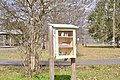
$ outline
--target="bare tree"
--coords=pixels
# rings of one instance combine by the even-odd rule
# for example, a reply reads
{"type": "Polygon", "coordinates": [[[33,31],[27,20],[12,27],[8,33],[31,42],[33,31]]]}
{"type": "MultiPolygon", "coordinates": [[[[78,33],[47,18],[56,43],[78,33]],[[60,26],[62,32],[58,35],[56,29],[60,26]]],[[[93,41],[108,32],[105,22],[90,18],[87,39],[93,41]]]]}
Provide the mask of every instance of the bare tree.
{"type": "Polygon", "coordinates": [[[46,16],[45,15],[51,11],[53,7],[53,5],[52,7],[53,1],[51,0],[9,0],[0,0],[0,5],[2,14],[1,14],[0,18],[2,21],[1,25],[2,24],[6,29],[18,29],[22,30],[23,34],[21,38],[18,39],[22,39],[20,41],[21,49],[24,54],[23,56],[24,58],[24,64],[27,76],[30,78],[33,76],[33,72],[37,72],[39,68],[39,57],[38,52],[39,54],[41,50],[37,50],[40,49],[41,49],[40,46],[42,43],[42,38],[45,32],[42,30],[44,29],[43,24],[44,20],[46,16]],[[11,24],[14,23],[15,23],[15,25],[11,24]]]}

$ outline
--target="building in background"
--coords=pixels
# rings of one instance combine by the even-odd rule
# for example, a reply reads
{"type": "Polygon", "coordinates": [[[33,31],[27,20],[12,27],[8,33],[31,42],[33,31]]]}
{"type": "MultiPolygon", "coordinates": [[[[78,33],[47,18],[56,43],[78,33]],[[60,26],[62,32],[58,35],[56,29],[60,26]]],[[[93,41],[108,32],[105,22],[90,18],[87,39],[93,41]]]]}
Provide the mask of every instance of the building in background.
{"type": "Polygon", "coordinates": [[[13,36],[18,37],[16,36],[22,35],[22,32],[19,30],[0,30],[0,46],[4,47],[2,46],[6,47],[4,46],[10,46],[8,47],[13,46],[19,45],[18,44],[14,38],[13,36]]]}

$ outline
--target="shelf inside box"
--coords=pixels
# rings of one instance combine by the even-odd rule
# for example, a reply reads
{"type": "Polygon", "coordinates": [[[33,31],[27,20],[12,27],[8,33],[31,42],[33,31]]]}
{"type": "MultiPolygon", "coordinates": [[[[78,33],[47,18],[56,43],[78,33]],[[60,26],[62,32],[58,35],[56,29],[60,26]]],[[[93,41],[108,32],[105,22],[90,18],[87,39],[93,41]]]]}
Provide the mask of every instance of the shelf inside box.
{"type": "Polygon", "coordinates": [[[63,46],[68,47],[66,46],[70,47],[68,46],[73,46],[73,39],[69,39],[61,38],[59,40],[59,46],[61,46],[65,47],[63,46]]]}
{"type": "Polygon", "coordinates": [[[61,56],[74,56],[72,55],[66,55],[62,54],[64,55],[58,55],[61,56]]]}
{"type": "Polygon", "coordinates": [[[62,47],[66,46],[70,46],[70,43],[72,42],[60,42],[59,46],[64,46],[62,47]]]}
{"type": "Polygon", "coordinates": [[[69,46],[65,45],[67,46],[61,45],[60,44],[59,48],[74,48],[71,46],[69,46]]]}
{"type": "Polygon", "coordinates": [[[63,56],[68,55],[73,55],[73,47],[68,47],[64,48],[63,47],[59,48],[59,56],[65,55],[63,56]]]}
{"type": "Polygon", "coordinates": [[[76,56],[72,55],[59,55],[61,56],[57,56],[56,59],[60,59],[71,58],[76,58],[76,56]]]}
{"type": "Polygon", "coordinates": [[[73,39],[73,36],[59,36],[59,38],[66,38],[73,39]]]}
{"type": "Polygon", "coordinates": [[[73,36],[73,31],[59,31],[59,36],[73,36]]]}

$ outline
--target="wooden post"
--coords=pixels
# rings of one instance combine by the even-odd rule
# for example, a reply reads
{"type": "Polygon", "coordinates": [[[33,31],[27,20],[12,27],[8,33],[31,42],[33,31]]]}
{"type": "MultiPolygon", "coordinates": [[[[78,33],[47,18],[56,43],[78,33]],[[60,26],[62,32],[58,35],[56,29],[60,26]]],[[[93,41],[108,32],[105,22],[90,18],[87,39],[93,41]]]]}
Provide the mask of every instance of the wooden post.
{"type": "Polygon", "coordinates": [[[49,28],[49,46],[50,56],[49,61],[50,73],[50,80],[54,80],[54,60],[53,47],[53,31],[51,25],[49,28]]]}
{"type": "Polygon", "coordinates": [[[76,64],[75,60],[77,60],[75,58],[71,58],[71,62],[72,70],[72,75],[71,80],[76,80],[76,64]]]}

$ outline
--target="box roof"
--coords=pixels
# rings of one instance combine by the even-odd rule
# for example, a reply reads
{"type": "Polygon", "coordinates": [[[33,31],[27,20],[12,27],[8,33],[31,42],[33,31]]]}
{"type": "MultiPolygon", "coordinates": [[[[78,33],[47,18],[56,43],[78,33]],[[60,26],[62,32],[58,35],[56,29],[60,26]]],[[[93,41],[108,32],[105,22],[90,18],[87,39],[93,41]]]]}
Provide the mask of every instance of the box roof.
{"type": "Polygon", "coordinates": [[[49,24],[49,25],[54,27],[57,28],[77,28],[79,27],[69,24],[49,24]]]}

